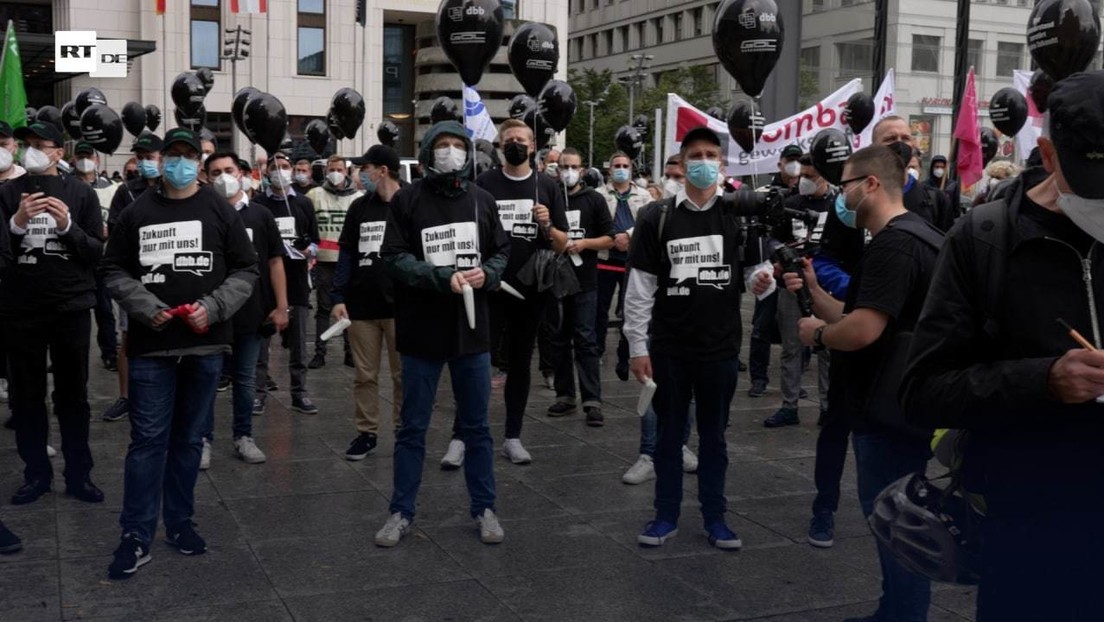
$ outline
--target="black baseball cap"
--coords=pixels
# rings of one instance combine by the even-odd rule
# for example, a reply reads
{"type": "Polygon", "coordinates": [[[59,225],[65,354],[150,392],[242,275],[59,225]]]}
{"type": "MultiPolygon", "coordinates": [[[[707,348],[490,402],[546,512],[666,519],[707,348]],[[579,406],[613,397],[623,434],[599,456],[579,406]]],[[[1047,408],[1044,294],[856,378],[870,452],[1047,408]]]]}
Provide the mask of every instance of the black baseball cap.
{"type": "Polygon", "coordinates": [[[681,142],[682,146],[697,140],[705,140],[717,146],[721,146],[722,142],[718,134],[707,126],[701,125],[690,130],[685,134],[681,142]]]}
{"type": "Polygon", "coordinates": [[[7,122],[0,120],[0,137],[13,137],[14,135],[13,131],[11,127],[7,122]]]}
{"type": "Polygon", "coordinates": [[[186,128],[179,127],[168,131],[165,136],[164,143],[164,149],[168,149],[172,144],[182,143],[187,145],[197,152],[201,152],[202,150],[200,138],[196,133],[186,128]]]}
{"type": "Polygon", "coordinates": [[[152,152],[159,152],[163,150],[164,145],[162,139],[156,134],[146,131],[137,137],[132,146],[131,152],[145,151],[152,152]]]}
{"type": "Polygon", "coordinates": [[[800,146],[792,144],[785,147],[781,152],[780,159],[791,160],[800,158],[804,153],[800,146]]]}
{"type": "Polygon", "coordinates": [[[73,153],[78,156],[84,154],[94,154],[96,150],[92,144],[86,141],[82,141],[77,143],[74,149],[73,153]]]}
{"type": "Polygon", "coordinates": [[[353,163],[361,166],[366,164],[370,164],[376,166],[386,166],[388,170],[397,174],[400,167],[400,160],[398,154],[393,148],[382,144],[378,144],[369,148],[362,158],[356,158],[352,159],[353,163]]]}
{"type": "Polygon", "coordinates": [[[1088,199],[1104,199],[1104,70],[1074,73],[1054,85],[1047,100],[1047,108],[1049,116],[1050,137],[1055,147],[1063,175],[1075,195],[1088,199]]]}
{"type": "Polygon", "coordinates": [[[64,139],[59,129],[51,123],[37,121],[27,126],[18,128],[14,130],[13,134],[15,138],[25,141],[30,136],[35,136],[42,139],[52,141],[56,147],[62,147],[64,144],[64,139]]]}

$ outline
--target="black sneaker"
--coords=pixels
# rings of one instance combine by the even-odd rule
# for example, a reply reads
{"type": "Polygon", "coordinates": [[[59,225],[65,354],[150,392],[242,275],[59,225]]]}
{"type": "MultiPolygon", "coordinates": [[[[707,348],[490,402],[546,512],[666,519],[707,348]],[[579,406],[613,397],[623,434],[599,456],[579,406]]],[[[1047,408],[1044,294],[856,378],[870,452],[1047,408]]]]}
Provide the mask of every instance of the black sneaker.
{"type": "Polygon", "coordinates": [[[819,512],[813,516],[810,522],[807,539],[812,546],[820,548],[829,548],[833,546],[834,542],[834,516],[832,512],[819,512]]]}
{"type": "Polygon", "coordinates": [[[305,396],[301,398],[292,398],[292,409],[303,414],[314,415],[320,411],[318,409],[313,403],[310,398],[305,396]]]}
{"type": "Polygon", "coordinates": [[[21,539],[12,532],[0,521],[0,554],[10,554],[18,552],[22,549],[22,544],[21,539]]]}
{"type": "Polygon", "coordinates": [[[118,580],[130,578],[143,565],[152,560],[146,547],[134,534],[128,534],[123,536],[119,546],[114,553],[114,558],[108,569],[109,578],[118,580]]]}
{"type": "Polygon", "coordinates": [[[802,388],[799,391],[799,399],[808,399],[809,395],[806,389],[802,388]]]}
{"type": "Polygon", "coordinates": [[[604,417],[600,407],[592,406],[594,407],[584,407],[584,411],[586,415],[586,424],[591,427],[600,427],[604,426],[604,417]]]}
{"type": "Polygon", "coordinates": [[[207,549],[206,541],[195,532],[194,528],[195,524],[191,521],[187,521],[176,528],[166,528],[166,542],[172,546],[176,547],[182,555],[199,555],[205,553],[207,549]]]}
{"type": "Polygon", "coordinates": [[[800,423],[797,410],[790,408],[781,408],[775,413],[766,419],[763,424],[765,428],[774,428],[795,425],[800,423]]]}
{"type": "Polygon", "coordinates": [[[748,391],[748,396],[752,398],[758,398],[765,395],[767,388],[767,384],[765,381],[755,380],[752,384],[748,391]]]}
{"type": "Polygon", "coordinates": [[[351,351],[346,351],[344,357],[343,365],[350,368],[355,368],[355,363],[351,351]]]}
{"type": "Polygon", "coordinates": [[[279,387],[272,378],[268,378],[265,387],[265,391],[270,393],[278,391],[279,387]]]}
{"type": "Polygon", "coordinates": [[[118,371],[118,362],[117,358],[103,358],[102,361],[104,367],[107,371],[116,372],[118,371]]]}
{"type": "Polygon", "coordinates": [[[314,356],[308,364],[308,369],[319,369],[324,367],[326,363],[324,355],[320,354],[315,354],[314,356]]]}
{"type": "Polygon", "coordinates": [[[252,411],[252,415],[256,416],[260,416],[264,414],[266,401],[263,393],[255,397],[253,401],[252,411]]]}
{"type": "Polygon", "coordinates": [[[550,417],[562,417],[577,412],[576,405],[563,401],[557,401],[548,409],[547,414],[550,417]]]}
{"type": "Polygon", "coordinates": [[[367,457],[377,445],[377,435],[370,433],[361,433],[350,445],[349,449],[345,453],[346,459],[352,461],[360,461],[367,457]]]}
{"type": "Polygon", "coordinates": [[[228,390],[231,386],[231,381],[230,377],[226,376],[221,376],[218,382],[216,389],[217,392],[224,392],[228,390]]]}
{"type": "Polygon", "coordinates": [[[110,422],[115,422],[127,417],[129,413],[129,402],[127,397],[120,397],[103,413],[102,417],[103,421],[110,422]]]}

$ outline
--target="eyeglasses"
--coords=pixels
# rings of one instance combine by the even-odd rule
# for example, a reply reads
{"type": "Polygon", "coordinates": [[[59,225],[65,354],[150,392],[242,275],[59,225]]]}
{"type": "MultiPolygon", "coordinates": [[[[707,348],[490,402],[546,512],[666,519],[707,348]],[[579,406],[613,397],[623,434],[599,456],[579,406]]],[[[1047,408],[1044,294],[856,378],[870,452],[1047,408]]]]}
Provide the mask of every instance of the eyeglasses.
{"type": "Polygon", "coordinates": [[[844,180],[839,183],[839,187],[845,190],[847,185],[857,181],[862,181],[869,177],[869,175],[863,175],[844,180]]]}

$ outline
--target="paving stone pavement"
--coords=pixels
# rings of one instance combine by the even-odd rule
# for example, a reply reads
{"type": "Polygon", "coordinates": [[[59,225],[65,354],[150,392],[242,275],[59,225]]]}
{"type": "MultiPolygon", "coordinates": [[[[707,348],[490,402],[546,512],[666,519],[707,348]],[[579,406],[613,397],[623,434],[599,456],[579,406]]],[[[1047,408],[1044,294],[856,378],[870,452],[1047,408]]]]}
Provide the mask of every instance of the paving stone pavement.
{"type": "MultiPolygon", "coordinates": [[[[392,473],[393,433],[385,429],[378,450],[363,462],[347,462],[342,455],[352,438],[352,370],[342,366],[335,342],[325,369],[309,373],[308,385],[321,413],[312,417],[291,412],[285,352],[273,349],[279,391],[270,397],[265,414],[254,421],[256,441],[269,458],[264,465],[246,465],[233,457],[230,439],[230,393],[218,394],[213,464],[197,481],[195,522],[211,548],[205,556],[183,557],[159,540],[152,547],[153,561],[127,582],[107,581],[106,568],[116,543],[129,424],[100,422],[98,415],[115,397],[115,377],[94,363],[91,378],[93,478],[106,493],[106,503],[91,507],[54,492],[28,506],[11,507],[8,500],[23,479],[13,433],[0,429],[0,516],[26,543],[23,553],[0,557],[0,621],[76,620],[251,621],[454,620],[707,620],[836,621],[873,612],[881,581],[873,541],[858,511],[852,458],[848,458],[834,549],[816,550],[804,540],[812,497],[816,428],[815,375],[804,377],[813,401],[803,401],[801,426],[766,431],[760,422],[778,406],[776,348],[769,394],[760,400],[746,397],[747,375],[742,373],[728,436],[731,463],[728,475],[729,523],[743,538],[744,550],[728,554],[711,548],[699,531],[694,476],[688,474],[681,534],[659,549],[639,549],[634,538],[651,515],[652,483],[627,487],[619,477],[637,457],[639,425],[635,410],[639,385],[615,379],[612,338],[603,373],[606,427],[586,428],[582,414],[555,419],[544,416],[554,394],[534,385],[522,438],[535,460],[528,466],[514,466],[496,453],[505,429],[501,388],[492,392],[491,425],[495,439],[499,513],[507,535],[504,545],[482,546],[468,513],[462,472],[442,472],[437,465],[448,441],[453,409],[447,373],[427,441],[427,458],[414,532],[393,550],[377,549],[371,539],[386,518],[392,473]]],[[[929,619],[938,622],[973,620],[973,590],[937,585],[929,619]]]]}

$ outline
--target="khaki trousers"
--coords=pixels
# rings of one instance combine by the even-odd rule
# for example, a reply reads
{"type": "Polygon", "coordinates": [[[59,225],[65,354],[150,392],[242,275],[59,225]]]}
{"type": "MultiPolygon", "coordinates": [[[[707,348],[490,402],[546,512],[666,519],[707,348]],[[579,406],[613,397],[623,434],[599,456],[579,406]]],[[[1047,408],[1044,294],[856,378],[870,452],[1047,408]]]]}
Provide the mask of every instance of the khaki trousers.
{"type": "Polygon", "coordinates": [[[355,408],[355,424],[359,433],[379,434],[379,380],[381,357],[384,340],[386,339],[389,366],[393,385],[392,396],[392,414],[395,428],[399,428],[402,396],[401,366],[396,348],[394,319],[379,320],[353,320],[348,330],[350,345],[355,366],[354,394],[355,408]]]}

